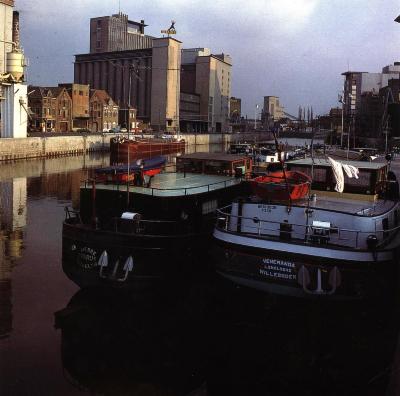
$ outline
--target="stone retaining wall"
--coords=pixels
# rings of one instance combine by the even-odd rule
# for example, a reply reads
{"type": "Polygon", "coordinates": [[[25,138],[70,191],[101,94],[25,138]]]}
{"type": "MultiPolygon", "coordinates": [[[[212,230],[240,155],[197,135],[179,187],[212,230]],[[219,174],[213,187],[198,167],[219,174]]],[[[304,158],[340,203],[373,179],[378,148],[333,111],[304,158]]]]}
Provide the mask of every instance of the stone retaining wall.
{"type": "Polygon", "coordinates": [[[108,135],[69,136],[34,137],[18,139],[6,138],[0,138],[0,161],[23,159],[42,157],[52,157],[64,155],[70,155],[90,152],[95,151],[105,151],[109,150],[109,146],[110,138],[115,135],[106,134],[108,135]]]}
{"type": "MultiPolygon", "coordinates": [[[[112,134],[103,134],[101,135],[63,136],[35,137],[31,137],[18,139],[6,138],[0,138],[0,161],[8,161],[41,157],[53,157],[65,155],[71,155],[96,151],[109,151],[110,139],[116,135],[112,134]]],[[[226,146],[232,142],[257,140],[258,141],[267,140],[271,138],[269,134],[262,133],[252,134],[188,134],[183,135],[187,146],[206,146],[214,144],[223,144],[226,146]]]]}

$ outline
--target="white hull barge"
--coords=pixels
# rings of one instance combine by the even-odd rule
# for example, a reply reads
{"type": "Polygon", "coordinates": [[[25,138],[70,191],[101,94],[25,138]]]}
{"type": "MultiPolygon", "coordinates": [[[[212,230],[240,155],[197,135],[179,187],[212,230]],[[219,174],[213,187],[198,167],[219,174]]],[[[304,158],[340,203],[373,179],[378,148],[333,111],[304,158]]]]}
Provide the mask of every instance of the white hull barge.
{"type": "MultiPolygon", "coordinates": [[[[353,163],[359,170],[359,178],[355,181],[346,177],[343,195],[332,190],[332,170],[325,160],[319,160],[314,166],[319,179],[312,186],[320,191],[313,190],[310,196],[291,202],[277,201],[252,197],[246,200],[237,200],[231,205],[219,210],[217,225],[214,232],[218,262],[217,267],[220,274],[238,284],[269,292],[300,297],[317,296],[344,298],[380,297],[392,292],[397,284],[398,267],[400,212],[397,180],[386,181],[387,165],[382,163],[353,163]]],[[[311,171],[306,165],[308,160],[299,160],[287,165],[291,170],[311,171]]]]}

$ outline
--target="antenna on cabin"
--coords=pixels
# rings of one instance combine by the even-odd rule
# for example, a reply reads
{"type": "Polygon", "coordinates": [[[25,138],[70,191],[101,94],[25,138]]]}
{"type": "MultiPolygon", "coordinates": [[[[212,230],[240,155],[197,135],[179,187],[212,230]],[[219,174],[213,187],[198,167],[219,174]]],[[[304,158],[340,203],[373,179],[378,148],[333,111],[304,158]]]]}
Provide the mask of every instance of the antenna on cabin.
{"type": "Polygon", "coordinates": [[[175,29],[175,21],[173,20],[171,21],[171,25],[168,29],[162,30],[161,29],[161,33],[166,34],[167,34],[169,38],[171,35],[175,35],[177,33],[175,29]]]}

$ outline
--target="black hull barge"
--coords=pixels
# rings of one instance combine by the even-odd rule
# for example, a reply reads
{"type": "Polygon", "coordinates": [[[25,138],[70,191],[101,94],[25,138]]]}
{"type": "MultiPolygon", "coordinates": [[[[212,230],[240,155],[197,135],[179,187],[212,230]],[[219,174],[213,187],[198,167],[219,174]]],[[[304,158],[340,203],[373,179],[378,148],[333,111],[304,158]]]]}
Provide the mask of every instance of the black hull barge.
{"type": "MultiPolygon", "coordinates": [[[[316,160],[311,195],[292,202],[271,200],[254,196],[246,200],[237,200],[231,205],[219,211],[217,225],[214,232],[218,272],[235,283],[267,292],[298,297],[312,297],[342,299],[352,299],[393,297],[398,285],[398,259],[400,252],[400,208],[398,198],[398,184],[393,175],[384,163],[344,162],[359,169],[359,179],[344,178],[344,193],[334,192],[334,181],[331,168],[325,160],[316,160]]],[[[310,173],[310,160],[301,160],[286,164],[290,170],[310,173]]]]}
{"type": "Polygon", "coordinates": [[[241,180],[251,168],[251,161],[247,158],[223,155],[223,162],[218,154],[199,154],[180,157],[176,172],[164,172],[156,175],[149,181],[145,180],[138,186],[134,179],[131,185],[124,184],[87,182],[81,187],[79,211],[66,210],[67,215],[63,225],[63,269],[67,276],[81,287],[110,284],[122,288],[129,288],[138,282],[143,283],[173,277],[184,276],[195,270],[201,270],[207,268],[209,260],[203,259],[201,268],[194,268],[200,257],[206,257],[214,226],[216,209],[222,205],[226,205],[236,197],[247,193],[248,185],[241,180]]]}

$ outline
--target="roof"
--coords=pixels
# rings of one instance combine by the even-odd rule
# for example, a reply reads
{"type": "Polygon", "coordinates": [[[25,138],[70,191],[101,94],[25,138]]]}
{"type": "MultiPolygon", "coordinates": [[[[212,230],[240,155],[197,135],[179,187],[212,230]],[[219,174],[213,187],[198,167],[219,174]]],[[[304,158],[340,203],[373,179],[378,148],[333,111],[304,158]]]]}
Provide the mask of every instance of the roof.
{"type": "Polygon", "coordinates": [[[90,92],[90,100],[95,96],[105,104],[111,104],[110,101],[111,99],[112,104],[115,104],[110,96],[105,90],[95,89],[91,89],[90,92]]]}
{"type": "MultiPolygon", "coordinates": [[[[373,162],[363,161],[341,160],[335,160],[338,162],[355,166],[356,168],[376,170],[380,169],[387,166],[387,162],[373,162]]],[[[306,158],[304,159],[300,159],[286,162],[289,165],[312,166],[312,158],[306,158]]],[[[330,164],[326,158],[314,158],[314,166],[323,166],[330,167],[330,164]]]]}
{"type": "Polygon", "coordinates": [[[63,87],[51,87],[33,86],[29,86],[28,90],[29,92],[29,96],[33,98],[34,97],[50,97],[57,98],[65,88],[63,87]]]}
{"type": "Polygon", "coordinates": [[[199,153],[186,154],[176,158],[179,159],[177,160],[184,159],[203,160],[222,161],[231,162],[249,158],[248,156],[242,155],[229,154],[221,153],[215,153],[197,152],[199,153]]]}

